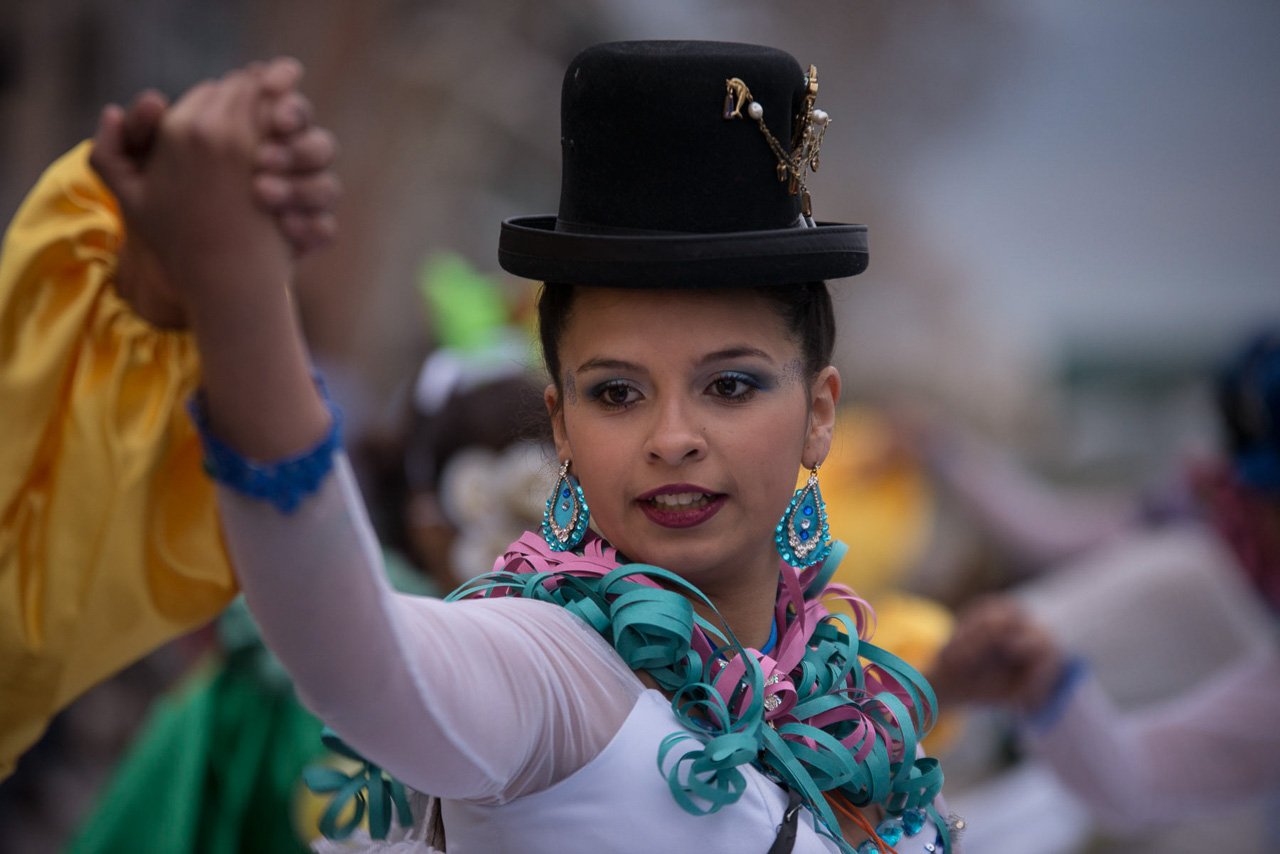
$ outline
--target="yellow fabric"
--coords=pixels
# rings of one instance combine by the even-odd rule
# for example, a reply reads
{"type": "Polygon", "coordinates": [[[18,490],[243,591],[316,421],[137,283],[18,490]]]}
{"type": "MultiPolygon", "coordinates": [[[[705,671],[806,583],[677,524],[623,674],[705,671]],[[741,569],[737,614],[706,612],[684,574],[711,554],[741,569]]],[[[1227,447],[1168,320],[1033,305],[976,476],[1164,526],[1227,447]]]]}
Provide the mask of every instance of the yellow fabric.
{"type": "Polygon", "coordinates": [[[202,470],[200,447],[183,405],[198,380],[198,358],[188,334],[158,331],[133,314],[112,287],[123,228],[115,201],[88,165],[90,146],[86,141],[50,167],[17,212],[0,249],[0,779],[10,773],[17,757],[39,737],[51,717],[83,691],[166,641],[214,617],[237,592],[217,523],[212,485],[202,470]]]}
{"type": "MultiPolygon", "coordinates": [[[[846,543],[850,548],[831,580],[848,586],[869,602],[877,615],[873,642],[924,672],[951,635],[954,619],[949,610],[934,601],[901,590],[902,579],[921,556],[933,523],[933,494],[927,477],[914,460],[897,449],[890,424],[872,409],[846,406],[838,414],[832,449],[819,473],[820,489],[827,506],[831,536],[846,543]]],[[[930,749],[940,753],[954,742],[960,724],[954,713],[943,714],[929,736],[930,749]]],[[[807,470],[799,475],[797,489],[808,480],[807,470]]]]}
{"type": "MultiPolygon", "coordinates": [[[[934,514],[932,492],[927,477],[914,460],[897,449],[890,424],[872,409],[860,407],[842,407],[838,414],[832,448],[819,473],[820,489],[827,505],[831,534],[851,547],[838,569],[836,580],[849,585],[865,596],[898,585],[906,571],[916,563],[927,541],[934,514]]],[[[807,471],[800,474],[796,488],[801,487],[808,477],[807,471]]]]}

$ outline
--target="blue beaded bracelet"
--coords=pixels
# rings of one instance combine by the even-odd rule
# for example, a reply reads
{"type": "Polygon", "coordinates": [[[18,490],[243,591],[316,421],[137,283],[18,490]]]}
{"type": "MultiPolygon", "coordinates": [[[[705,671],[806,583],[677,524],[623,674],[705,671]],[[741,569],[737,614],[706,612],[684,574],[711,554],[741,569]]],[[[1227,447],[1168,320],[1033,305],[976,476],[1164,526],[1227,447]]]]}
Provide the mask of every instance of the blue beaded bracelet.
{"type": "Polygon", "coordinates": [[[317,445],[300,454],[273,462],[265,463],[251,460],[239,454],[215,436],[209,427],[207,407],[203,391],[197,391],[189,403],[188,408],[201,440],[204,451],[204,469],[214,480],[241,494],[270,503],[284,514],[291,514],[306,497],[316,491],[332,469],[334,454],[342,447],[341,414],[331,399],[321,378],[316,376],[316,385],[332,418],[330,429],[317,445]]]}

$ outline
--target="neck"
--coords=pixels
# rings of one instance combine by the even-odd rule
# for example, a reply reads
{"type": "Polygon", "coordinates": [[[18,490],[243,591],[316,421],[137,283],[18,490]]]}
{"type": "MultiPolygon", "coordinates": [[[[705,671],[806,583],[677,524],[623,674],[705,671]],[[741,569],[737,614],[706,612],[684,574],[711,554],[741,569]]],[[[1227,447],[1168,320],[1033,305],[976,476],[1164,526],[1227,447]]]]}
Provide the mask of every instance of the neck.
{"type": "Polygon", "coordinates": [[[719,619],[705,603],[696,600],[692,603],[696,613],[712,625],[719,627],[721,618],[744,647],[761,649],[768,641],[773,623],[778,584],[779,560],[770,548],[769,553],[749,569],[735,568],[731,574],[721,574],[716,577],[727,579],[723,582],[698,585],[700,590],[715,607],[719,614],[719,619]]]}

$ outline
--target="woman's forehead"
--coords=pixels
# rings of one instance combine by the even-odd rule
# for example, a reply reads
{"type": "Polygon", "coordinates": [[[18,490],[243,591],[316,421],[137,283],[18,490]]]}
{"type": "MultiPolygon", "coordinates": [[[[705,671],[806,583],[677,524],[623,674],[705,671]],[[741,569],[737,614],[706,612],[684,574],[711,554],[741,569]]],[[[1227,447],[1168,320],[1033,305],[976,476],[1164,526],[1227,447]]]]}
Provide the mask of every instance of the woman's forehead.
{"type": "Polygon", "coordinates": [[[748,348],[761,351],[783,362],[799,351],[773,301],[751,289],[646,290],[584,287],[578,290],[564,330],[562,353],[575,361],[598,358],[601,351],[625,352],[628,357],[658,351],[695,356],[716,351],[748,348]]]}

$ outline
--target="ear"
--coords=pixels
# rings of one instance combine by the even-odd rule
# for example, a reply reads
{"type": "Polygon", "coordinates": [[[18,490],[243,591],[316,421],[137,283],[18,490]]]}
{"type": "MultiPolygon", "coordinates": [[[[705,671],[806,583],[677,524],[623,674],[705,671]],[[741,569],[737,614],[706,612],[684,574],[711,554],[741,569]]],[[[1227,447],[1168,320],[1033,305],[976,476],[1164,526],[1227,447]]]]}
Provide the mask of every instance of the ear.
{"type": "Polygon", "coordinates": [[[554,443],[556,447],[558,460],[572,459],[565,425],[564,410],[556,385],[553,383],[548,385],[544,391],[544,401],[547,408],[552,428],[554,443]]]}
{"type": "Polygon", "coordinates": [[[837,369],[833,366],[828,366],[821,371],[812,383],[810,391],[810,407],[808,432],[802,455],[802,465],[806,468],[811,468],[824,462],[832,445],[836,415],[841,389],[841,380],[837,369]]]}

